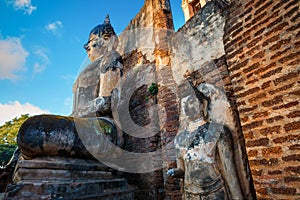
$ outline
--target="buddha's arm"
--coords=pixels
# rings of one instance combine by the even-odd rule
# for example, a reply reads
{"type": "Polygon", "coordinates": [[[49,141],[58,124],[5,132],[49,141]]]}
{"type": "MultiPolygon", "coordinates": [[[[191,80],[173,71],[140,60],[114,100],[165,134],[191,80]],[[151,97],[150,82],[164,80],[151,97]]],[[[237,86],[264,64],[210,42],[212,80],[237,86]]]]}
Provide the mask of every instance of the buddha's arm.
{"type": "Polygon", "coordinates": [[[224,131],[220,136],[219,141],[217,146],[220,159],[223,177],[225,180],[227,187],[229,190],[231,195],[230,199],[243,199],[243,197],[235,166],[234,161],[234,160],[233,139],[230,131],[228,128],[224,127],[224,131]]]}

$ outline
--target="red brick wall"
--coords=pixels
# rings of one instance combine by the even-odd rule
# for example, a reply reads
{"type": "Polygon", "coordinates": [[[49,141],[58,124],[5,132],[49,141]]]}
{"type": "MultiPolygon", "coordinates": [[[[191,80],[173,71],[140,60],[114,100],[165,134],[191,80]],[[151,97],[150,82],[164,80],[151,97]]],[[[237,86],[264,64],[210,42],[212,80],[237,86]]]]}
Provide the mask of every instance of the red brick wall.
{"type": "MultiPolygon", "coordinates": [[[[163,152],[163,162],[169,163],[170,157],[169,150],[164,147],[171,142],[170,138],[176,136],[176,129],[170,126],[175,120],[178,125],[178,119],[170,114],[176,114],[176,109],[174,112],[174,106],[170,104],[177,100],[174,96],[170,96],[171,93],[167,90],[174,84],[174,79],[166,79],[166,76],[172,76],[172,72],[168,63],[160,63],[153,72],[158,77],[157,84],[160,85],[156,101],[146,100],[149,95],[148,89],[149,85],[142,87],[133,94],[130,103],[130,115],[134,122],[140,126],[144,126],[149,124],[153,116],[149,116],[148,109],[156,103],[160,105],[168,115],[166,122],[162,122],[160,133],[150,138],[143,139],[125,136],[125,149],[129,151],[140,152],[145,152],[154,151],[161,148],[163,152]],[[165,84],[169,88],[164,88],[165,84]]],[[[164,0],[145,0],[145,4],[137,15],[131,21],[124,32],[128,31],[133,34],[125,35],[122,42],[127,39],[129,42],[128,46],[130,46],[130,37],[141,29],[150,30],[173,29],[172,13],[168,8],[164,6],[164,0]]],[[[181,194],[171,192],[176,185],[171,181],[164,181],[164,176],[166,175],[166,171],[162,169],[148,174],[126,174],[129,182],[135,189],[135,198],[144,200],[149,199],[164,199],[165,195],[173,197],[177,195],[181,198],[181,194]]],[[[132,51],[127,52],[127,47],[126,45],[119,48],[123,55],[125,74],[138,64],[150,65],[148,64],[158,65],[159,59],[169,57],[168,43],[166,38],[169,37],[167,33],[163,34],[159,31],[153,31],[153,38],[159,39],[159,43],[153,40],[153,49],[146,48],[142,45],[132,51]],[[147,58],[149,52],[154,55],[147,58]]],[[[136,80],[141,82],[146,80],[136,80]]],[[[155,161],[157,158],[153,158],[155,161]]],[[[174,164],[174,159],[172,159],[174,164]]]]}
{"type": "Polygon", "coordinates": [[[229,12],[229,16],[226,24],[224,41],[227,60],[235,98],[237,102],[238,110],[246,145],[251,170],[258,199],[300,199],[300,147],[299,143],[300,135],[300,110],[299,99],[300,91],[299,87],[300,41],[300,2],[296,0],[251,0],[237,0],[232,3],[229,12]]]}

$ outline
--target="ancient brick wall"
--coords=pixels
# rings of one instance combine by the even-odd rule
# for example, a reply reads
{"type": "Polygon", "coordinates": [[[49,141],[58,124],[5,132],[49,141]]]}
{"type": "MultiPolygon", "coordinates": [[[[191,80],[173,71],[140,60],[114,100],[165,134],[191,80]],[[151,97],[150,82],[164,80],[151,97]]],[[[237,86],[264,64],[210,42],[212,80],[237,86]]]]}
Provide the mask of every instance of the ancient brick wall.
{"type": "MultiPolygon", "coordinates": [[[[159,85],[165,79],[160,75],[161,68],[169,68],[168,72],[171,74],[171,71],[167,64],[160,62],[168,56],[168,47],[166,38],[168,35],[156,30],[163,29],[173,29],[173,25],[172,16],[168,0],[146,0],[144,5],[138,14],[131,21],[119,38],[120,42],[118,50],[123,57],[124,62],[125,74],[134,74],[142,68],[149,66],[156,66],[151,70],[152,76],[152,81],[146,77],[135,78],[133,81],[136,85],[143,84],[143,86],[135,91],[131,97],[129,104],[130,116],[135,123],[143,127],[148,125],[154,120],[159,118],[148,112],[151,106],[159,105],[166,108],[166,112],[169,113],[169,107],[163,104],[167,101],[164,90],[160,86],[158,96],[151,97],[148,89],[151,85],[151,81],[159,85]]],[[[135,189],[135,194],[137,199],[164,199],[165,192],[164,179],[164,173],[162,169],[162,158],[157,158],[153,157],[153,162],[160,165],[160,169],[151,173],[137,174],[124,174],[130,183],[135,189]]],[[[161,151],[165,143],[161,140],[167,136],[169,131],[161,130],[153,137],[142,139],[125,135],[125,150],[142,153],[156,151],[161,151]]],[[[156,115],[160,115],[158,109],[156,115]]],[[[160,129],[160,123],[156,124],[160,129]]]]}
{"type": "Polygon", "coordinates": [[[300,2],[296,0],[289,1],[285,0],[252,0],[235,0],[229,10],[229,16],[226,24],[224,37],[226,56],[235,98],[237,102],[238,111],[241,122],[243,134],[245,138],[248,157],[258,199],[300,199],[300,180],[299,176],[300,170],[300,154],[299,135],[300,125],[299,96],[300,92],[299,87],[300,40],[299,11],[300,2]]]}

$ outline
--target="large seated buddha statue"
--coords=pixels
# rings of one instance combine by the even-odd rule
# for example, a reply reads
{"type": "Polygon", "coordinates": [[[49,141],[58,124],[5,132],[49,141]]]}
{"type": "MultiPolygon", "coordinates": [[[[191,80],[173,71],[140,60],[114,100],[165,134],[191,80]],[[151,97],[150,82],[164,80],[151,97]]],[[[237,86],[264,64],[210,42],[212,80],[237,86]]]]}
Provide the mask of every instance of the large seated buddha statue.
{"type": "Polygon", "coordinates": [[[111,112],[111,94],[117,83],[122,75],[122,59],[119,53],[115,50],[118,44],[118,38],[107,16],[103,24],[96,26],[90,33],[88,42],[84,46],[91,63],[85,67],[78,77],[73,87],[74,99],[73,111],[71,116],[43,115],[35,116],[30,118],[24,122],[20,129],[17,138],[18,148],[10,165],[15,167],[13,178],[13,183],[8,185],[5,194],[6,199],[113,199],[117,198],[126,199],[133,199],[133,191],[127,187],[126,179],[114,178],[112,168],[107,167],[104,162],[99,162],[98,156],[111,157],[110,147],[115,146],[120,147],[122,144],[122,133],[115,124],[111,112]]]}
{"type": "Polygon", "coordinates": [[[24,158],[29,159],[39,156],[47,155],[56,156],[79,157],[85,157],[90,158],[91,156],[84,146],[78,133],[78,129],[83,129],[88,130],[91,122],[86,121],[88,116],[90,121],[96,121],[100,125],[96,127],[104,133],[109,135],[110,140],[117,145],[120,143],[120,132],[115,126],[111,116],[110,99],[112,91],[122,75],[122,59],[119,53],[115,50],[118,44],[118,39],[111,24],[108,15],[103,24],[96,26],[90,33],[88,42],[84,46],[85,49],[91,62],[80,74],[73,87],[74,99],[73,111],[71,117],[67,117],[51,115],[44,115],[31,117],[21,126],[17,139],[20,150],[24,158]]]}

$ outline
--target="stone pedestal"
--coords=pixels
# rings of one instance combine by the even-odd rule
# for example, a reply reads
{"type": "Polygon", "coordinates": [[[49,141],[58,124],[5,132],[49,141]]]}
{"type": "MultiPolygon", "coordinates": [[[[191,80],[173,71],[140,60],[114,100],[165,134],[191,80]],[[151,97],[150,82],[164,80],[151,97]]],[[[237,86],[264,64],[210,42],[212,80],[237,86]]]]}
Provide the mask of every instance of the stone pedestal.
{"type": "Polygon", "coordinates": [[[78,199],[118,199],[129,200],[134,199],[133,191],[129,189],[126,180],[121,178],[114,178],[112,174],[112,170],[99,162],[92,160],[86,160],[70,158],[54,157],[41,157],[31,160],[19,159],[16,168],[14,176],[14,184],[8,185],[5,195],[5,199],[9,200],[12,199],[78,199]]]}

